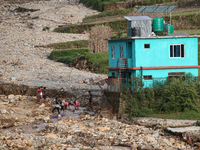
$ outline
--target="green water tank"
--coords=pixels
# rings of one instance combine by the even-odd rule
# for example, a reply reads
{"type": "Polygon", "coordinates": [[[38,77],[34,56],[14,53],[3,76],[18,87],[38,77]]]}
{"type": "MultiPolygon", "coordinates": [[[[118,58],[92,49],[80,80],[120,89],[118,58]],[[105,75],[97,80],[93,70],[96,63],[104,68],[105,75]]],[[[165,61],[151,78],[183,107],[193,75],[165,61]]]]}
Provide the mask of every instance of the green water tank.
{"type": "Polygon", "coordinates": [[[156,31],[163,31],[164,27],[164,19],[162,18],[153,18],[153,30],[156,31]]]}
{"type": "Polygon", "coordinates": [[[173,33],[173,26],[169,24],[166,26],[168,32],[168,36],[169,35],[173,33]]]}

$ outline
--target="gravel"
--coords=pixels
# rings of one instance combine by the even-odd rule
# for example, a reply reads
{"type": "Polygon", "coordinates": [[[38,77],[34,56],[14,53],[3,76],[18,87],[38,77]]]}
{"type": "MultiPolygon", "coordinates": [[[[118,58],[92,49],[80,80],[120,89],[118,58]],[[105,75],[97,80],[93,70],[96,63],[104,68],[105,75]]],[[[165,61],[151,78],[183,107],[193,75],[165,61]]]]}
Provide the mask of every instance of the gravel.
{"type": "Polygon", "coordinates": [[[49,54],[53,50],[49,48],[35,47],[41,45],[46,45],[51,43],[72,41],[79,40],[88,40],[88,34],[69,34],[52,32],[52,30],[60,24],[73,24],[81,21],[87,15],[97,14],[98,12],[85,7],[81,4],[75,5],[69,1],[64,0],[60,1],[54,0],[49,1],[37,1],[29,3],[4,5],[0,6],[0,54],[0,71],[2,76],[0,79],[4,82],[13,82],[17,84],[23,84],[31,86],[45,86],[48,88],[60,88],[64,86],[69,90],[75,88],[92,89],[96,89],[100,88],[96,85],[79,84],[80,80],[85,80],[91,78],[98,80],[107,78],[107,75],[94,74],[90,72],[82,71],[69,67],[65,64],[56,62],[48,59],[49,54]],[[19,7],[30,9],[39,9],[39,11],[29,12],[19,12],[13,11],[19,7]],[[46,26],[50,27],[50,31],[41,31],[46,26]]]}

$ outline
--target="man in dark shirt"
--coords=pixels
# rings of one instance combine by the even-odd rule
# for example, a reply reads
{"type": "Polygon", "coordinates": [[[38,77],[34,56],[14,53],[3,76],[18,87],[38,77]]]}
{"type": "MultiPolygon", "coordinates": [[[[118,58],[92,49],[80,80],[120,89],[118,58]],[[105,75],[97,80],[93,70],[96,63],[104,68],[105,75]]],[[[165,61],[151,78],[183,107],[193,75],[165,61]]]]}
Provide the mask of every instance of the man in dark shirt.
{"type": "Polygon", "coordinates": [[[92,103],[93,101],[91,91],[88,91],[89,95],[89,108],[92,108],[93,110],[93,104],[92,103]]]}
{"type": "Polygon", "coordinates": [[[46,101],[47,94],[46,96],[47,93],[46,90],[46,87],[43,88],[43,92],[44,104],[46,101]]]}
{"type": "Polygon", "coordinates": [[[56,93],[55,102],[59,102],[59,95],[57,94],[56,93]]]}

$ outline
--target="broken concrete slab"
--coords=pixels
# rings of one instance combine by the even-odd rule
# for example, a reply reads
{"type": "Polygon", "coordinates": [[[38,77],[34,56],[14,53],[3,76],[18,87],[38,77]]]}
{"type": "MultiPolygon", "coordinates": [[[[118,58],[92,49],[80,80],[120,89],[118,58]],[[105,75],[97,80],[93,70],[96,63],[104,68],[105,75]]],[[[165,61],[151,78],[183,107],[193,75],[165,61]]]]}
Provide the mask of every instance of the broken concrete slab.
{"type": "Polygon", "coordinates": [[[200,130],[200,127],[198,126],[193,126],[189,127],[184,127],[176,128],[172,128],[168,127],[167,130],[172,132],[175,133],[183,133],[189,131],[193,131],[200,130]]]}

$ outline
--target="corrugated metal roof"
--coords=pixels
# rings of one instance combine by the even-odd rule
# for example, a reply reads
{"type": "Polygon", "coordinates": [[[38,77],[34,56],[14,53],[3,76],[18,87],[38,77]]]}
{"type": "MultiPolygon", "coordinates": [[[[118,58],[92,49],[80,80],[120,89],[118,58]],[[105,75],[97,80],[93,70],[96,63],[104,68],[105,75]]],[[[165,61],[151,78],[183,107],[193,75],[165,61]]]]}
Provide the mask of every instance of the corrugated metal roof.
{"type": "Polygon", "coordinates": [[[153,19],[147,16],[124,16],[124,19],[125,17],[128,21],[137,20],[151,20],[153,19]]]}
{"type": "Polygon", "coordinates": [[[177,6],[142,6],[134,13],[155,13],[153,12],[158,13],[170,12],[174,10],[177,6]]]}

